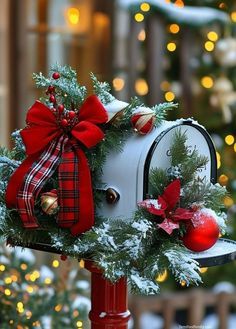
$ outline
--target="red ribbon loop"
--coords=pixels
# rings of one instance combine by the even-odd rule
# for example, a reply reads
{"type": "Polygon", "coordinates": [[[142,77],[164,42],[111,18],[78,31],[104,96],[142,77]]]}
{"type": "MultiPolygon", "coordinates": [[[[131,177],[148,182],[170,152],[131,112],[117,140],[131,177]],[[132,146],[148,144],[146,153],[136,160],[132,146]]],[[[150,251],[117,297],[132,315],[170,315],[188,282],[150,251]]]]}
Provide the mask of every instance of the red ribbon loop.
{"type": "Polygon", "coordinates": [[[54,115],[46,106],[38,101],[30,108],[27,114],[26,121],[28,126],[21,131],[21,135],[26,148],[27,157],[19,167],[13,174],[9,182],[6,193],[6,203],[9,208],[17,208],[25,227],[33,228],[38,227],[37,221],[34,215],[34,200],[40,192],[45,182],[53,173],[58,167],[59,183],[59,204],[60,208],[58,218],[58,224],[63,227],[70,227],[72,234],[75,235],[87,231],[94,223],[94,210],[90,172],[89,166],[85,155],[83,151],[79,146],[79,142],[88,148],[95,146],[104,136],[104,132],[96,125],[107,122],[108,118],[107,113],[102,104],[96,96],[92,95],[86,99],[79,111],[77,118],[77,124],[71,128],[70,134],[73,136],[70,140],[58,124],[54,115]]]}

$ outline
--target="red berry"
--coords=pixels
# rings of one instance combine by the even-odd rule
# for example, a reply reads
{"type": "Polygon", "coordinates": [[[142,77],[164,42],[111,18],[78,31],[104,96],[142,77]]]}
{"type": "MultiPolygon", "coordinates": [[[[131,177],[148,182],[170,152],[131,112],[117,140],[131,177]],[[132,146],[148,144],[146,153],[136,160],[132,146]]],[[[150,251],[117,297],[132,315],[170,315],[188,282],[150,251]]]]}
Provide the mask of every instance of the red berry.
{"type": "Polygon", "coordinates": [[[47,90],[48,93],[52,93],[55,92],[55,87],[51,85],[50,85],[47,90]]]}
{"type": "Polygon", "coordinates": [[[56,101],[56,100],[55,96],[51,94],[49,98],[49,100],[51,103],[55,103],[56,101]]]}
{"type": "Polygon", "coordinates": [[[76,115],[77,114],[73,111],[69,111],[68,114],[69,119],[73,119],[76,115]]]}
{"type": "Polygon", "coordinates": [[[61,126],[63,127],[67,127],[68,126],[68,122],[67,119],[62,119],[61,122],[61,126]]]}
{"type": "Polygon", "coordinates": [[[62,114],[64,110],[64,105],[63,104],[59,104],[58,106],[58,110],[60,114],[62,114]]]}
{"type": "Polygon", "coordinates": [[[54,72],[52,76],[54,78],[52,79],[56,79],[55,80],[60,78],[60,73],[58,72],[54,72]]]}

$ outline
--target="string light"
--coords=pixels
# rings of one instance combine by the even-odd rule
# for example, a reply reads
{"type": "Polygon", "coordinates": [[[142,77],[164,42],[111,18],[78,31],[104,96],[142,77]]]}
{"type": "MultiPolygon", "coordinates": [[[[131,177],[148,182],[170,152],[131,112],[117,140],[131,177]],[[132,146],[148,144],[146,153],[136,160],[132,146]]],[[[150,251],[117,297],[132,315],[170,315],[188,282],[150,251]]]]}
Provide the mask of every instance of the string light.
{"type": "Polygon", "coordinates": [[[186,286],[186,281],[182,280],[181,279],[180,284],[182,287],[186,286]]]}
{"type": "Polygon", "coordinates": [[[144,19],[144,15],[141,13],[136,13],[134,17],[134,19],[138,22],[142,22],[144,19]]]}
{"type": "Polygon", "coordinates": [[[140,5],[140,9],[145,12],[148,12],[150,9],[150,4],[146,2],[144,2],[140,5]]]}
{"type": "Polygon", "coordinates": [[[138,40],[143,42],[144,40],[145,42],[146,37],[146,33],[144,29],[143,29],[139,32],[138,36],[138,40]]]}
{"type": "Polygon", "coordinates": [[[52,283],[52,279],[50,278],[45,278],[44,283],[49,285],[50,284],[52,283]]]}
{"type": "Polygon", "coordinates": [[[54,309],[55,309],[56,312],[60,312],[61,311],[63,306],[61,304],[57,304],[59,305],[56,305],[54,309]]]}
{"type": "Polygon", "coordinates": [[[167,279],[168,275],[167,269],[166,271],[165,269],[164,272],[158,275],[155,280],[158,282],[163,282],[167,279]]]}
{"type": "Polygon", "coordinates": [[[227,207],[231,207],[234,203],[233,199],[231,197],[227,196],[224,198],[224,205],[227,207]]]}
{"type": "Polygon", "coordinates": [[[230,16],[231,16],[231,20],[234,22],[236,22],[236,11],[232,12],[230,16]]]}
{"type": "Polygon", "coordinates": [[[173,92],[169,91],[165,93],[165,97],[166,101],[170,102],[174,100],[175,96],[175,94],[173,92]]]}
{"type": "Polygon", "coordinates": [[[12,282],[12,281],[11,277],[8,277],[4,279],[4,282],[7,284],[11,284],[12,282]]]}
{"type": "Polygon", "coordinates": [[[235,139],[233,135],[227,135],[225,138],[225,143],[228,145],[233,145],[235,140],[235,139]]]}
{"type": "Polygon", "coordinates": [[[0,271],[3,272],[4,272],[6,268],[5,265],[1,264],[0,267],[0,271]]]}
{"type": "Polygon", "coordinates": [[[29,319],[32,317],[32,312],[28,310],[26,312],[26,318],[29,319]]]}
{"type": "Polygon", "coordinates": [[[58,260],[53,260],[52,265],[54,268],[58,268],[60,264],[58,260]]]}
{"type": "Polygon", "coordinates": [[[81,259],[79,263],[79,266],[82,268],[84,268],[85,264],[83,259],[81,259]]]}
{"type": "Polygon", "coordinates": [[[226,9],[227,8],[225,3],[223,2],[219,4],[219,8],[222,9],[226,9]]]}
{"type": "Polygon", "coordinates": [[[135,90],[138,95],[143,96],[147,94],[149,90],[148,85],[145,79],[140,78],[135,81],[135,90]]]}
{"type": "Polygon", "coordinates": [[[174,4],[176,6],[180,8],[183,8],[184,6],[184,2],[181,0],[176,0],[174,4]]]}
{"type": "Polygon", "coordinates": [[[34,288],[32,286],[28,286],[27,285],[26,290],[28,293],[33,293],[34,292],[34,288]]]}
{"type": "Polygon", "coordinates": [[[169,42],[167,45],[167,50],[171,52],[174,52],[176,49],[176,44],[173,42],[169,42]]]}
{"type": "Polygon", "coordinates": [[[23,263],[20,265],[20,268],[23,270],[27,270],[28,267],[27,264],[23,263]]]}
{"type": "Polygon", "coordinates": [[[77,321],[76,324],[77,328],[82,328],[83,324],[83,322],[81,321],[77,321]]]}
{"type": "Polygon", "coordinates": [[[115,77],[112,82],[114,90],[117,91],[121,91],[124,87],[125,83],[124,79],[123,79],[119,77],[115,77]]]}
{"type": "Polygon", "coordinates": [[[209,52],[213,51],[215,46],[213,42],[211,41],[206,41],[204,46],[207,51],[209,52]]]}
{"type": "Polygon", "coordinates": [[[219,169],[221,166],[221,157],[219,153],[220,152],[216,152],[217,165],[217,169],[219,169]]]}
{"type": "Polygon", "coordinates": [[[18,281],[18,277],[16,275],[12,275],[11,278],[13,282],[17,282],[18,281]]]}
{"type": "Polygon", "coordinates": [[[179,32],[180,28],[178,24],[171,24],[169,27],[169,31],[173,34],[177,34],[179,32]]]}
{"type": "Polygon", "coordinates": [[[168,91],[170,88],[170,83],[169,82],[165,80],[166,81],[162,81],[160,85],[161,90],[164,91],[168,91]]]}
{"type": "Polygon", "coordinates": [[[6,289],[5,288],[4,293],[6,296],[10,296],[11,294],[11,290],[10,289],[6,289]]]}
{"type": "Polygon", "coordinates": [[[207,89],[208,89],[212,88],[214,83],[212,78],[209,76],[204,76],[203,78],[202,76],[201,82],[202,86],[207,89]]]}
{"type": "Polygon", "coordinates": [[[77,25],[79,23],[80,19],[80,13],[78,9],[73,7],[69,8],[68,8],[67,12],[67,16],[69,21],[72,25],[77,25]]]}
{"type": "Polygon", "coordinates": [[[229,180],[228,176],[224,174],[222,174],[220,175],[218,180],[220,184],[224,186],[227,185],[227,184],[229,180]]]}
{"type": "Polygon", "coordinates": [[[207,36],[209,40],[214,42],[218,40],[218,35],[215,31],[212,31],[208,32],[207,36]]]}
{"type": "Polygon", "coordinates": [[[11,320],[10,319],[9,324],[13,324],[14,322],[15,321],[11,320]]]}
{"type": "Polygon", "coordinates": [[[207,267],[203,267],[201,268],[200,269],[200,273],[202,273],[202,274],[207,272],[208,270],[208,268],[207,267]]]}
{"type": "Polygon", "coordinates": [[[73,316],[76,317],[80,316],[79,315],[79,314],[78,310],[74,310],[73,312],[73,316]]]}
{"type": "Polygon", "coordinates": [[[234,145],[234,152],[236,152],[236,142],[234,145]]]}

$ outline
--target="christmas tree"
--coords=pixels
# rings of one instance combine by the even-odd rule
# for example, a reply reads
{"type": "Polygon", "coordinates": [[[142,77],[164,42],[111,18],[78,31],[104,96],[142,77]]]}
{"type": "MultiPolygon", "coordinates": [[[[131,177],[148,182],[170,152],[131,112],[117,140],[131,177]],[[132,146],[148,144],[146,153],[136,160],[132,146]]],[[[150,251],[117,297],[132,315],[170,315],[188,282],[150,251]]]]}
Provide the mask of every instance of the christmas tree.
{"type": "MultiPolygon", "coordinates": [[[[0,280],[1,284],[0,317],[0,327],[3,329],[15,328],[22,329],[36,328],[40,329],[57,328],[88,328],[87,315],[90,308],[90,301],[87,296],[89,292],[89,283],[85,275],[81,271],[78,264],[73,266],[69,260],[63,261],[58,257],[54,256],[49,265],[43,265],[37,268],[36,261],[36,257],[30,249],[22,251],[21,248],[13,248],[0,245],[0,280]]],[[[83,268],[83,262],[79,263],[83,268]]]]}

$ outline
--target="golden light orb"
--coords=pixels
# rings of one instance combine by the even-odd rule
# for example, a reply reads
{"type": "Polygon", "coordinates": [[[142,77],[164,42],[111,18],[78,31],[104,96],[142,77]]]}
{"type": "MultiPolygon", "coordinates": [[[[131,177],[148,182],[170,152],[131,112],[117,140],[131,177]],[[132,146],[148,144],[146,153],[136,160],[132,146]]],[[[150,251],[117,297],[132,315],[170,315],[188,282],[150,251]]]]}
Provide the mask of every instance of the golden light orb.
{"type": "Polygon", "coordinates": [[[171,24],[169,27],[169,31],[173,34],[177,34],[180,30],[180,28],[178,24],[171,24]]]}
{"type": "Polygon", "coordinates": [[[218,38],[218,34],[214,31],[209,31],[211,32],[208,32],[207,36],[209,40],[213,42],[217,41],[219,37],[218,38]]]}
{"type": "Polygon", "coordinates": [[[165,100],[169,102],[173,101],[175,98],[175,94],[171,91],[169,91],[165,93],[165,100]]]}
{"type": "Polygon", "coordinates": [[[136,22],[142,22],[144,19],[144,15],[141,13],[136,13],[134,17],[134,18],[136,22]]]}
{"type": "Polygon", "coordinates": [[[213,79],[209,76],[206,76],[202,77],[201,82],[201,84],[204,88],[208,89],[212,88],[214,83],[213,79]]]}
{"type": "Polygon", "coordinates": [[[233,135],[227,135],[225,138],[225,143],[228,145],[233,145],[235,140],[235,139],[233,135]]]}
{"type": "Polygon", "coordinates": [[[215,46],[213,42],[211,41],[206,41],[204,46],[205,48],[205,50],[209,51],[207,52],[212,52],[214,50],[215,46]]]}
{"type": "Polygon", "coordinates": [[[148,12],[150,9],[150,4],[146,2],[144,2],[140,5],[140,9],[145,12],[148,12]]]}
{"type": "Polygon", "coordinates": [[[169,42],[166,47],[167,47],[167,50],[171,52],[174,52],[176,49],[176,44],[173,42],[169,42]]]}
{"type": "Polygon", "coordinates": [[[112,82],[114,90],[117,91],[121,91],[124,87],[125,83],[124,79],[119,77],[115,77],[112,82]]]}

